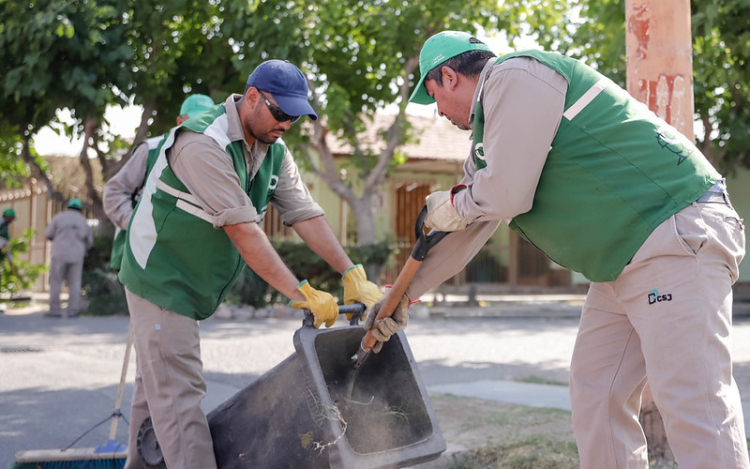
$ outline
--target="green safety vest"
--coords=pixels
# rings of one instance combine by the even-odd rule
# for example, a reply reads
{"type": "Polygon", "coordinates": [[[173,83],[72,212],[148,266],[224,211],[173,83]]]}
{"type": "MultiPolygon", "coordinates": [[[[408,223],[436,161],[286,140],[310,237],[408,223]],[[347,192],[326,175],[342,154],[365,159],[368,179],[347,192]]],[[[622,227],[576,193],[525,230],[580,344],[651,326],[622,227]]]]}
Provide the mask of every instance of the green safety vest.
{"type": "Polygon", "coordinates": [[[128,240],[119,277],[123,284],[133,293],[157,305],[198,320],[210,317],[224,299],[245,265],[238,251],[223,230],[214,228],[212,219],[202,208],[197,200],[174,174],[168,164],[166,153],[179,133],[189,131],[201,133],[215,140],[230,155],[242,187],[260,214],[264,214],[277,186],[285,153],[284,143],[271,144],[254,178],[250,179],[243,151],[244,140],[230,141],[227,135],[227,117],[224,105],[220,104],[172,130],[161,147],[157,159],[146,180],[142,195],[136,207],[128,229],[128,240]]]}
{"type": "MultiPolygon", "coordinates": [[[[585,275],[589,280],[599,282],[615,280],[653,230],[664,221],[696,200],[721,177],[693,143],[610,80],[579,61],[557,54],[538,51],[524,51],[501,56],[495,65],[514,57],[531,57],[561,74],[568,82],[563,118],[553,140],[535,192],[532,210],[514,217],[509,226],[523,238],[532,243],[556,263],[585,275]]],[[[477,171],[487,166],[483,150],[484,117],[481,100],[476,105],[472,154],[477,171]]]]}
{"type": "MultiPolygon", "coordinates": [[[[0,219],[0,237],[7,241],[6,250],[8,251],[10,250],[10,246],[9,225],[2,219],[0,219]]],[[[7,256],[5,251],[0,250],[0,261],[4,260],[7,256]]]]}
{"type": "MultiPolygon", "coordinates": [[[[125,248],[127,236],[127,230],[123,230],[117,227],[115,231],[111,253],[110,267],[117,270],[121,269],[122,259],[125,248]]],[[[147,145],[149,149],[147,159],[146,176],[154,164],[158,156],[161,147],[167,139],[168,134],[146,140],[142,143],[147,145]]],[[[134,194],[132,201],[132,206],[135,207],[137,203],[139,194],[134,194]]],[[[142,182],[139,191],[144,186],[142,182]]]]}

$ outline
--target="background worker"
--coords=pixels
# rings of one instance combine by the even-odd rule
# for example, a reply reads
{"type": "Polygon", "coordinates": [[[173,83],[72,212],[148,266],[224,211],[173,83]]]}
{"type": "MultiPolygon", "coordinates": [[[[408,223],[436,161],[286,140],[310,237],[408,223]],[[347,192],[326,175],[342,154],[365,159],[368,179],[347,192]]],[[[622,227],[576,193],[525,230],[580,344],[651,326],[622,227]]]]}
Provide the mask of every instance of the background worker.
{"type": "Polygon", "coordinates": [[[46,238],[53,241],[52,252],[49,275],[50,288],[49,311],[43,315],[46,317],[74,317],[79,314],[81,299],[81,282],[84,260],[86,253],[93,243],[93,233],[84,216],[81,212],[82,204],[79,199],[74,198],[69,201],[67,210],[56,214],[47,226],[46,231],[46,238]],[[60,297],[63,279],[67,283],[69,294],[67,309],[62,312],[60,297]]]}
{"type": "Polygon", "coordinates": [[[0,221],[0,261],[7,259],[12,263],[12,254],[10,250],[10,243],[9,226],[15,219],[16,215],[14,209],[10,208],[3,211],[2,218],[0,221]]]}
{"type": "Polygon", "coordinates": [[[259,225],[269,203],[273,203],[284,223],[292,227],[317,255],[343,275],[345,301],[372,305],[381,295],[377,286],[367,280],[362,266],[355,266],[342,249],[318,205],[312,199],[281,136],[303,115],[318,118],[308,101],[307,80],[297,67],[286,61],[272,60],[261,63],[248,78],[245,94],[232,97],[171,131],[146,179],[143,192],[130,222],[120,278],[125,287],[136,347],[138,369],[131,413],[131,428],[126,469],[140,467],[136,447],[137,431],[142,421],[150,415],[167,467],[209,469],[216,467],[211,436],[206,419],[199,405],[206,392],[199,347],[198,321],[212,315],[243,268],[243,261],[268,283],[293,301],[291,306],[310,309],[315,317],[315,327],[334,324],[338,314],[337,301],[328,293],[316,290],[306,281],[301,281],[285,266],[259,225]]]}
{"type": "MultiPolygon", "coordinates": [[[[119,270],[121,265],[128,224],[138,199],[146,177],[147,170],[157,158],[160,146],[166,141],[166,135],[145,140],[134,149],[131,157],[118,173],[109,179],[103,189],[103,209],[116,228],[110,263],[110,267],[119,270]]],[[[201,94],[194,94],[187,97],[183,102],[176,120],[178,126],[187,120],[209,109],[215,105],[211,97],[201,94]]]]}
{"type": "Polygon", "coordinates": [[[6,258],[12,259],[12,255],[9,248],[10,244],[9,226],[15,219],[16,215],[14,209],[10,208],[3,211],[2,218],[0,221],[0,262],[6,258]]]}
{"type": "Polygon", "coordinates": [[[557,263],[583,274],[592,281],[583,310],[571,365],[570,386],[573,422],[582,468],[648,468],[646,441],[638,420],[642,392],[647,378],[665,424],[668,440],[680,468],[749,468],[740,396],[731,371],[732,289],[745,248],[744,226],[729,201],[722,177],[690,141],[611,81],[581,62],[556,54],[532,50],[497,57],[481,42],[467,33],[446,31],[427,39],[420,53],[421,77],[409,101],[424,104],[437,103],[438,113],[460,128],[473,130],[473,148],[464,165],[465,176],[458,186],[428,195],[426,225],[438,231],[454,231],[429,252],[406,294],[413,299],[461,270],[503,221],[557,263]]]}
{"type": "MultiPolygon", "coordinates": [[[[12,253],[10,249],[10,243],[9,226],[15,219],[16,215],[14,209],[10,208],[3,211],[2,218],[0,221],[0,266],[6,258],[13,270],[13,264],[12,253]]],[[[4,312],[6,308],[5,303],[0,303],[0,312],[4,312]]],[[[0,283],[3,269],[0,267],[0,283]]]]}

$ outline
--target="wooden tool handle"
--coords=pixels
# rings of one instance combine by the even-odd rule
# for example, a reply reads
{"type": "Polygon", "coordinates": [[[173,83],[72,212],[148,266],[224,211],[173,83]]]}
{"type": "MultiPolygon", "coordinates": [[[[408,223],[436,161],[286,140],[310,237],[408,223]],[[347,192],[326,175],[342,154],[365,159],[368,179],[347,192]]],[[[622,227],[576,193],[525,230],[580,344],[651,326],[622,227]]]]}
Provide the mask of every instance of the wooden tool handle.
{"type": "Polygon", "coordinates": [[[130,353],[133,341],[134,329],[131,321],[129,328],[125,353],[118,391],[116,399],[114,417],[110,427],[109,440],[114,440],[116,436],[120,412],[126,380],[130,356],[130,353]]]}
{"type": "MultiPolygon", "coordinates": [[[[434,231],[427,235],[424,232],[424,223],[427,213],[426,205],[421,211],[417,218],[415,226],[415,234],[417,240],[410,256],[400,272],[385,301],[381,307],[374,321],[377,321],[392,316],[418,270],[427,253],[427,251],[449,233],[445,232],[438,232],[434,231]]],[[[369,353],[377,341],[370,329],[365,335],[362,340],[361,345],[362,349],[369,353]]]]}
{"type": "MultiPolygon", "coordinates": [[[[376,322],[392,315],[397,307],[401,299],[406,293],[406,291],[412,279],[418,270],[422,262],[410,257],[400,272],[384,303],[381,307],[375,319],[376,322]]],[[[368,353],[378,341],[369,329],[362,340],[361,346],[368,353]]]]}

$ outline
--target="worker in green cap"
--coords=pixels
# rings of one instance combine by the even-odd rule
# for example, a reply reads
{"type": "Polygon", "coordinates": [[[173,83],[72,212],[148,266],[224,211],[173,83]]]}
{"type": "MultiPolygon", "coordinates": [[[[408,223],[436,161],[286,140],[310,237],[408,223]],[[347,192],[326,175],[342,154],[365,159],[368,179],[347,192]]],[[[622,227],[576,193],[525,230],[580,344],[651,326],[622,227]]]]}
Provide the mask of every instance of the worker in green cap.
{"type": "Polygon", "coordinates": [[[81,281],[85,254],[93,243],[93,236],[92,231],[85,217],[81,212],[82,204],[78,198],[72,198],[68,204],[68,210],[56,214],[46,228],[46,238],[53,241],[52,254],[49,275],[50,289],[49,312],[45,313],[45,317],[76,317],[80,310],[81,281]],[[63,279],[67,284],[69,292],[69,297],[67,309],[62,311],[60,297],[63,279]]]}
{"type": "MultiPolygon", "coordinates": [[[[146,140],[137,146],[128,162],[112,177],[105,184],[103,194],[103,207],[105,212],[115,226],[116,231],[111,254],[110,267],[119,270],[122,258],[128,225],[135,206],[138,200],[149,168],[151,168],[158,154],[159,150],[166,140],[166,134],[146,140]]],[[[192,94],[183,101],[175,123],[179,126],[189,119],[198,115],[216,105],[210,97],[202,94],[192,94]]]]}
{"type": "Polygon", "coordinates": [[[487,45],[469,33],[446,30],[426,40],[419,57],[421,76],[409,101],[420,104],[436,103],[438,113],[459,128],[472,130],[473,143],[465,161],[463,178],[457,186],[428,195],[425,227],[450,233],[428,253],[406,292],[412,300],[462,270],[502,222],[557,263],[585,275],[591,282],[581,316],[570,372],[572,420],[582,469],[619,468],[648,469],[647,442],[638,418],[642,392],[647,380],[665,423],[666,436],[680,469],[750,469],[741,398],[732,373],[732,284],[738,279],[738,265],[746,252],[743,222],[732,206],[723,177],[692,142],[609,79],[578,60],[551,52],[528,50],[497,56],[487,45]]]}
{"type": "MultiPolygon", "coordinates": [[[[2,220],[0,220],[0,264],[7,258],[12,268],[14,267],[13,264],[12,254],[10,250],[10,243],[9,226],[14,220],[16,216],[15,212],[13,208],[4,209],[2,216],[2,220]]],[[[4,311],[5,307],[5,304],[0,304],[0,312],[4,311]]],[[[2,268],[0,268],[0,279],[2,272],[2,268]]]]}
{"type": "Polygon", "coordinates": [[[3,211],[2,218],[0,222],[0,262],[6,258],[12,259],[12,255],[9,250],[10,235],[9,234],[9,226],[15,219],[16,215],[13,208],[9,208],[3,211]]]}

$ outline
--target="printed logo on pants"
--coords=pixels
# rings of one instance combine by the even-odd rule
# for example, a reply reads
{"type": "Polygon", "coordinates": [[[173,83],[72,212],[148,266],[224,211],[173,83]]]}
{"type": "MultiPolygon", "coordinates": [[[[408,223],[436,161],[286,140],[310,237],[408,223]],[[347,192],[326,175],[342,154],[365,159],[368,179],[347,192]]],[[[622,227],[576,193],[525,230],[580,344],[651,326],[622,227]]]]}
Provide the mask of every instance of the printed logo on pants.
{"type": "Polygon", "coordinates": [[[666,294],[660,295],[659,290],[654,288],[648,295],[648,304],[651,305],[658,302],[672,301],[672,294],[666,294]]]}

